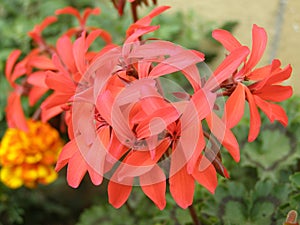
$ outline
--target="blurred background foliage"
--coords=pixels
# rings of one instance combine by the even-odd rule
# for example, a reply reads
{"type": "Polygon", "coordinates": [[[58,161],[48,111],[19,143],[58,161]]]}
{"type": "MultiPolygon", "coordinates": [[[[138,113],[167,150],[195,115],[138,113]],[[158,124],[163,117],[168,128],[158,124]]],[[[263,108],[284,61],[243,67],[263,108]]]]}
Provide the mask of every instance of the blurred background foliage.
{"type": "MultiPolygon", "coordinates": [[[[236,164],[224,150],[223,159],[231,176],[230,180],[219,179],[220,184],[213,196],[198,185],[195,196],[195,207],[202,224],[240,224],[263,225],[283,224],[285,216],[290,209],[300,210],[300,151],[298,134],[300,133],[300,99],[295,96],[283,104],[288,114],[290,121],[288,128],[284,128],[276,123],[270,125],[264,116],[262,131],[258,139],[253,143],[247,143],[247,136],[249,120],[247,115],[234,130],[241,145],[241,162],[236,164]]],[[[77,190],[67,186],[64,172],[61,172],[58,180],[52,184],[34,189],[21,188],[16,190],[9,189],[0,183],[0,225],[12,225],[16,224],[35,225],[62,225],[131,224],[174,225],[183,224],[193,224],[188,210],[179,209],[167,193],[167,208],[161,212],[141,192],[140,188],[135,188],[127,204],[120,209],[116,210],[107,203],[106,184],[96,187],[90,184],[90,180],[86,179],[77,190]]],[[[89,0],[53,0],[49,1],[29,0],[0,0],[0,118],[0,138],[6,129],[5,112],[6,98],[10,88],[4,77],[4,71],[6,58],[13,49],[21,49],[25,55],[33,46],[27,34],[35,25],[40,23],[46,16],[53,15],[55,10],[67,6],[72,6],[82,10],[86,7],[100,7],[102,12],[100,16],[91,16],[88,21],[88,25],[100,27],[110,32],[115,43],[121,44],[124,39],[126,29],[132,21],[127,9],[125,15],[120,18],[110,1],[104,0],[93,1],[89,0]]],[[[237,21],[224,21],[224,25],[211,21],[207,21],[192,11],[186,14],[180,12],[174,13],[166,13],[154,20],[154,24],[160,24],[161,28],[150,36],[174,42],[189,48],[197,49],[204,52],[208,61],[212,61],[216,57],[219,46],[211,37],[211,31],[217,27],[232,30],[237,25],[237,21]]],[[[44,35],[54,46],[56,38],[73,25],[77,25],[75,18],[64,14],[58,23],[53,24],[45,30],[44,35]]],[[[148,9],[143,8],[141,13],[145,14],[148,9]]]]}

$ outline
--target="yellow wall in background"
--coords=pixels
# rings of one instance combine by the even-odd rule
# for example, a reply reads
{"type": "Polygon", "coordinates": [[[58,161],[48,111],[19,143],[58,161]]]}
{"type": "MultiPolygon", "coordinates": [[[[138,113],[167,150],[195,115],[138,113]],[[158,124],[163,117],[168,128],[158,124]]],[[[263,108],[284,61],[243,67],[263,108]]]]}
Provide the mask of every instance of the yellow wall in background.
{"type": "Polygon", "coordinates": [[[234,31],[234,34],[241,43],[251,46],[251,34],[252,24],[256,24],[265,28],[268,34],[268,46],[263,59],[260,65],[263,65],[269,62],[273,58],[279,58],[284,66],[290,63],[293,68],[292,78],[288,81],[294,88],[295,93],[300,94],[300,0],[217,0],[158,0],[159,5],[169,5],[173,8],[169,11],[183,10],[187,13],[191,9],[197,12],[201,18],[203,18],[221,23],[230,20],[238,21],[238,25],[234,31]]]}

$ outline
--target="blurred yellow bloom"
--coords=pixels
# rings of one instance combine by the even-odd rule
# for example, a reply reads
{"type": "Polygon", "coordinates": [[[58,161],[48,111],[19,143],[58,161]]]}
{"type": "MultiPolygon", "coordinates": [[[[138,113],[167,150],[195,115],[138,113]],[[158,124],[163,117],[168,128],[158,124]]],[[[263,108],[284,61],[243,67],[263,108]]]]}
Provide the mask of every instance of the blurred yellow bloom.
{"type": "Polygon", "coordinates": [[[54,169],[54,164],[56,163],[58,155],[63,145],[58,132],[48,124],[37,121],[28,120],[27,122],[29,130],[27,132],[14,128],[9,128],[4,135],[0,145],[0,163],[1,167],[0,174],[0,180],[6,185],[11,188],[17,188],[23,185],[31,188],[35,187],[38,183],[44,184],[48,184],[52,182],[57,178],[57,174],[54,169]]]}

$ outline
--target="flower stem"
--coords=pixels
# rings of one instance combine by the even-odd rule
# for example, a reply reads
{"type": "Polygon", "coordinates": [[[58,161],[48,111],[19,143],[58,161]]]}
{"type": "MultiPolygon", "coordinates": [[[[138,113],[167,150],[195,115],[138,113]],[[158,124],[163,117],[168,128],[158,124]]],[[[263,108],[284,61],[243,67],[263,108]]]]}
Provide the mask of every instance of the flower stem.
{"type": "Polygon", "coordinates": [[[35,121],[39,120],[41,116],[41,108],[40,107],[38,108],[37,109],[32,116],[32,119],[35,121]]]}
{"type": "Polygon", "coordinates": [[[126,200],[125,205],[129,213],[132,215],[134,214],[134,210],[131,205],[130,205],[128,201],[127,202],[126,200]]]}
{"type": "Polygon", "coordinates": [[[201,224],[196,213],[195,209],[193,205],[191,205],[187,208],[189,208],[189,211],[191,216],[193,220],[193,224],[196,225],[201,225],[201,224]]]}
{"type": "Polygon", "coordinates": [[[138,21],[137,6],[138,5],[134,2],[132,3],[131,4],[131,11],[133,19],[134,22],[138,21]]]}

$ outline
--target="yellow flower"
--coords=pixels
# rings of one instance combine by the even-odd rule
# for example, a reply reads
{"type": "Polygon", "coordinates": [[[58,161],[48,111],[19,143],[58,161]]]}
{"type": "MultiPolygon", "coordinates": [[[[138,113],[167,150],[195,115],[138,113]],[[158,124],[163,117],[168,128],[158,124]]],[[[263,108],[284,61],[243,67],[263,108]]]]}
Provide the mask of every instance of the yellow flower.
{"type": "Polygon", "coordinates": [[[0,163],[1,167],[0,174],[0,180],[6,185],[11,188],[17,188],[23,185],[31,188],[36,187],[37,184],[48,184],[52,182],[57,178],[57,174],[54,169],[54,164],[56,163],[58,155],[63,145],[58,132],[48,124],[37,121],[28,120],[27,123],[29,128],[28,132],[13,128],[9,128],[4,135],[0,145],[0,163]]]}

